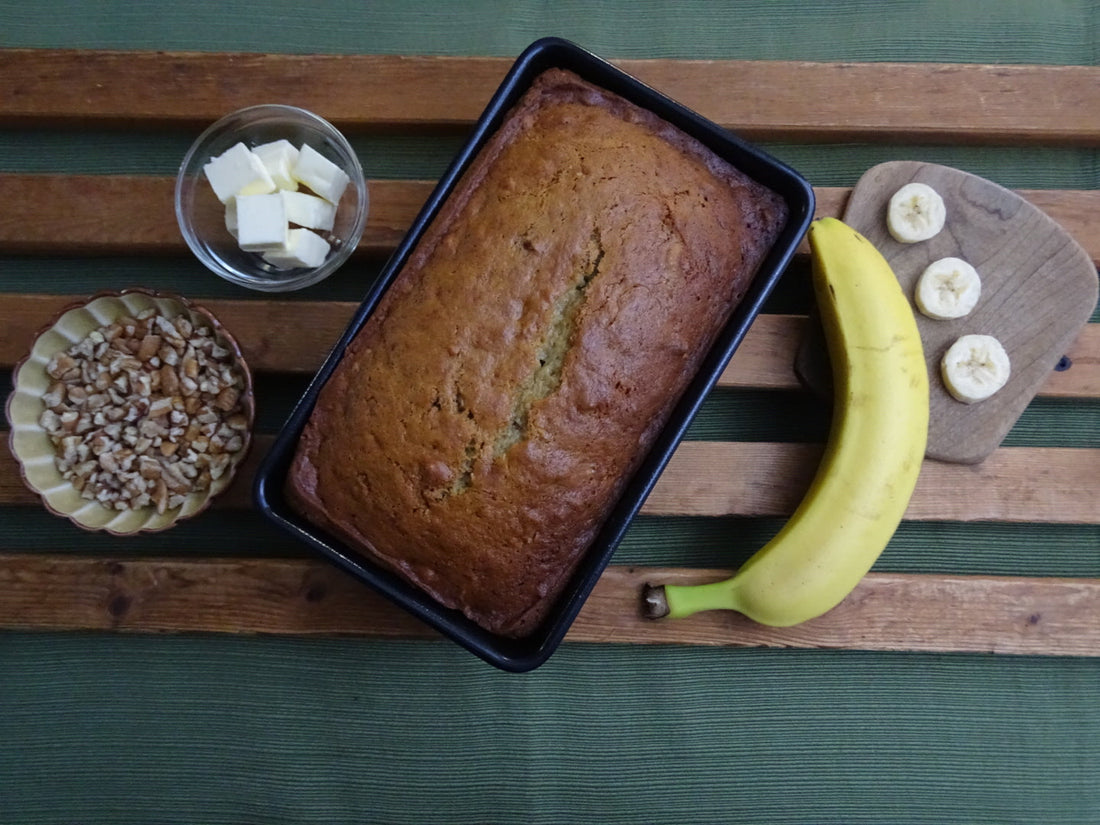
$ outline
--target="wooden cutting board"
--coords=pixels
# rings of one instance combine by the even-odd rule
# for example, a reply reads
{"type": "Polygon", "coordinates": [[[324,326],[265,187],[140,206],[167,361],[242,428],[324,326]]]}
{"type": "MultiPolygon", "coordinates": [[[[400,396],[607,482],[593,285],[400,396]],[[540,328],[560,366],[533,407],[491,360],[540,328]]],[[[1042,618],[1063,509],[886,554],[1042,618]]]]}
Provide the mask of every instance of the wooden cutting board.
{"type": "MultiPolygon", "coordinates": [[[[1054,369],[1073,369],[1062,359],[1095,307],[1098,295],[1097,271],[1088,255],[1060,225],[1017,194],[986,179],[953,168],[921,162],[901,161],[879,164],[866,172],[854,188],[841,219],[872,241],[892,267],[910,302],[917,279],[929,263],[950,255],[971,262],[982,278],[982,293],[976,309],[966,317],[949,321],[933,320],[914,310],[923,342],[930,380],[930,418],[927,457],[947,461],[978,464],[993,452],[1054,369]],[[991,334],[1000,340],[1011,358],[1012,374],[1006,386],[991,398],[969,405],[957,401],[944,389],[939,366],[944,352],[959,336],[971,333],[991,334]],[[888,200],[901,186],[914,180],[930,185],[944,197],[948,223],[939,235],[923,243],[905,244],[895,241],[887,230],[885,217],[888,200]]],[[[812,388],[828,391],[828,364],[820,325],[814,323],[799,348],[795,370],[812,388]]]]}

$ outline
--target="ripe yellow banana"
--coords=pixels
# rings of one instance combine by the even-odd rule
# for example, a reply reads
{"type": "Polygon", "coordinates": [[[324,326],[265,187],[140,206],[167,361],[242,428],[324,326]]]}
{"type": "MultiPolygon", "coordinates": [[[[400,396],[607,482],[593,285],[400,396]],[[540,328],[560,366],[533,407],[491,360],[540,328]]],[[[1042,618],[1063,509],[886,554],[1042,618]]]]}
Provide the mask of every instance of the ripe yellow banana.
{"type": "Polygon", "coordinates": [[[809,231],[815,292],[827,340],[834,381],[834,413],[828,440],[818,471],[804,499],[781,531],[728,579],[707,585],[647,585],[643,597],[645,614],[651,618],[686,616],[702,610],[733,609],[764,625],[785,626],[797,624],[825,613],[845,598],[874,564],[897,528],[908,505],[921,468],[928,431],[929,405],[928,373],[913,311],[888,263],[867,239],[837,219],[825,218],[812,223],[809,231]]]}

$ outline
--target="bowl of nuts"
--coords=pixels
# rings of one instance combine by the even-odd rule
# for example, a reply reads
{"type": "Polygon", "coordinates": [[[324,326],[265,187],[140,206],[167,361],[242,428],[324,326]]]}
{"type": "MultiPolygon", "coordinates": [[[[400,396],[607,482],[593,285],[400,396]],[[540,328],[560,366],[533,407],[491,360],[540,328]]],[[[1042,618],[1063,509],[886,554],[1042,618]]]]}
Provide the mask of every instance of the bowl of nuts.
{"type": "Polygon", "coordinates": [[[179,296],[136,290],[101,293],[62,310],[36,337],[29,354],[15,368],[13,391],[5,408],[10,428],[9,444],[27,486],[38,494],[49,511],[66,517],[81,528],[123,535],[162,530],[205,509],[212,499],[228,487],[250,447],[255,405],[250,372],[235,339],[210,312],[179,296]]]}

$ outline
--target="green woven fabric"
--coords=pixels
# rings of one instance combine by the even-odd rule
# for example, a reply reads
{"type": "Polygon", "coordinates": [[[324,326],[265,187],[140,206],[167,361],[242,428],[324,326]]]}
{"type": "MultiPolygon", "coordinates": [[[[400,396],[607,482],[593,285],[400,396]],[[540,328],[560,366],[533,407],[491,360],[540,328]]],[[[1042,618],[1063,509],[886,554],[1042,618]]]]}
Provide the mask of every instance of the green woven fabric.
{"type": "MultiPolygon", "coordinates": [[[[1100,822],[1100,659],[707,649],[566,643],[543,669],[521,676],[499,673],[447,642],[1,631],[0,636],[0,823],[476,823],[1074,823],[1100,822]]],[[[514,55],[539,36],[561,34],[608,57],[644,57],[1096,64],[1100,58],[1100,2],[811,0],[542,2],[480,0],[458,4],[403,0],[238,3],[204,0],[173,4],[70,0],[41,4],[0,0],[0,46],[295,52],[514,55]]],[[[1100,576],[1100,526],[905,523],[878,564],[880,571],[1100,576]]],[[[885,159],[918,158],[958,166],[1011,187],[1100,189],[1100,153],[1094,148],[774,144],[767,147],[821,186],[850,186],[866,168],[885,159]]],[[[210,512],[171,531],[132,542],[84,534],[35,507],[0,509],[0,548],[7,552],[119,555],[303,557],[303,549],[250,513],[210,512]]],[[[172,174],[193,135],[0,129],[0,171],[172,174]]],[[[258,298],[215,280],[190,259],[0,257],[0,292],[80,292],[140,284],[205,297],[258,298]]],[[[642,517],[634,524],[615,559],[622,564],[733,566],[779,528],[778,519],[642,517]]],[[[819,441],[828,427],[828,406],[805,394],[718,390],[687,435],[691,439],[819,441]]],[[[1100,447],[1100,403],[1037,399],[1008,435],[1012,446],[1100,447]]],[[[368,177],[432,179],[446,166],[461,138],[398,135],[355,137],[368,177]]],[[[305,382],[278,377],[259,380],[260,429],[274,432],[305,382]]],[[[380,268],[364,260],[297,298],[358,300],[380,268]]],[[[794,267],[767,310],[798,313],[809,305],[805,273],[794,267]]]]}
{"type": "Polygon", "coordinates": [[[978,62],[1091,64],[1099,57],[1096,2],[1079,0],[1039,3],[1028,0],[931,0],[886,6],[876,0],[721,0],[683,0],[674,4],[657,0],[551,1],[480,0],[459,4],[381,0],[360,4],[321,0],[304,7],[294,0],[271,0],[260,11],[248,3],[201,0],[175,4],[54,0],[47,9],[21,3],[3,2],[5,28],[0,36],[5,45],[101,48],[146,48],[314,53],[478,54],[512,56],[535,38],[551,34],[567,37],[613,57],[730,58],[883,61],[904,60],[978,62]]]}
{"type": "Polygon", "coordinates": [[[831,823],[1079,823],[1095,821],[1100,734],[1095,661],[789,651],[785,652],[568,645],[538,672],[518,677],[492,671],[446,643],[418,643],[181,637],[137,638],[14,634],[0,640],[10,701],[0,720],[0,742],[19,747],[2,771],[7,822],[212,822],[831,823]]]}

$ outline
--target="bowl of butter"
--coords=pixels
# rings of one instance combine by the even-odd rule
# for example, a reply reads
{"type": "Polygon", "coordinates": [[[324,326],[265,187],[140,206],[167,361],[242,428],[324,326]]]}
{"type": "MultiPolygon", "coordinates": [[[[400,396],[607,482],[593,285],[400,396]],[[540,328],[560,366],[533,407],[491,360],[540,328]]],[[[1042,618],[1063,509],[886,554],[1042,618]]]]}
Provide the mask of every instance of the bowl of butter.
{"type": "Polygon", "coordinates": [[[208,127],[193,144],[181,163],[175,187],[175,208],[180,230],[188,246],[206,267],[228,281],[257,291],[278,292],[300,289],[321,282],[342,265],[358,245],[366,224],[369,202],[367,186],[359,160],[343,134],[323,118],[298,107],[266,103],[233,112],[208,127]]]}

